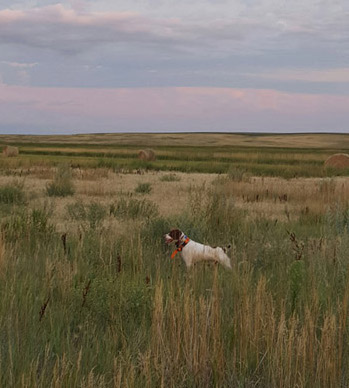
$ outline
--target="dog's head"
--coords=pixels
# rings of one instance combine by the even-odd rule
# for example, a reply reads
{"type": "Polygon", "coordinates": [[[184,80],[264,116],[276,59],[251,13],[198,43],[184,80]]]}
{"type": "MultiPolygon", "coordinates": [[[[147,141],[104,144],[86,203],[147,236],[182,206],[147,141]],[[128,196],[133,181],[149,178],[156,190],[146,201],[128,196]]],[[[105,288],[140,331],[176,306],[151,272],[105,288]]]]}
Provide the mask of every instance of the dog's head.
{"type": "Polygon", "coordinates": [[[167,244],[169,244],[173,242],[178,242],[183,234],[179,229],[172,229],[170,232],[164,235],[166,245],[167,244]]]}

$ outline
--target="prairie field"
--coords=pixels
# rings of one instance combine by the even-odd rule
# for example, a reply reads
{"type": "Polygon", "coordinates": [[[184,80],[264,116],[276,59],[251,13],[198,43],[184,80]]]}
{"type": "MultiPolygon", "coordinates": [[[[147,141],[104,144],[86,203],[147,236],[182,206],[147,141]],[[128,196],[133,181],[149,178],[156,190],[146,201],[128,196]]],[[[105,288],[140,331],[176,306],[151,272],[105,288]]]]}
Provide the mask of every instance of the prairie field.
{"type": "Polygon", "coordinates": [[[199,133],[185,134],[146,134],[98,134],[61,136],[0,135],[0,145],[19,146],[20,154],[18,158],[0,159],[0,168],[16,168],[24,174],[32,167],[43,166],[43,167],[56,166],[63,162],[69,163],[73,168],[105,168],[118,172],[132,171],[136,169],[143,169],[155,171],[194,172],[223,174],[232,169],[238,169],[256,176],[271,176],[288,178],[303,177],[322,177],[336,175],[349,175],[349,169],[337,171],[323,169],[324,162],[331,154],[346,152],[349,146],[349,134],[291,134],[285,135],[251,134],[247,135],[218,133],[218,134],[199,133]],[[143,162],[138,159],[139,150],[151,148],[156,152],[156,161],[143,162]]]}
{"type": "Polygon", "coordinates": [[[346,152],[349,142],[349,135],[205,135],[107,135],[55,136],[0,136],[2,144],[19,146],[19,157],[0,159],[0,387],[299,387],[349,387],[349,234],[349,182],[347,170],[325,170],[322,163],[333,153],[346,152]],[[193,240],[215,246],[231,244],[232,272],[212,263],[199,263],[188,271],[179,255],[171,260],[172,247],[165,245],[163,235],[172,228],[180,228],[193,240]],[[156,152],[157,161],[147,162],[137,159],[138,150],[150,147],[156,152]]]}

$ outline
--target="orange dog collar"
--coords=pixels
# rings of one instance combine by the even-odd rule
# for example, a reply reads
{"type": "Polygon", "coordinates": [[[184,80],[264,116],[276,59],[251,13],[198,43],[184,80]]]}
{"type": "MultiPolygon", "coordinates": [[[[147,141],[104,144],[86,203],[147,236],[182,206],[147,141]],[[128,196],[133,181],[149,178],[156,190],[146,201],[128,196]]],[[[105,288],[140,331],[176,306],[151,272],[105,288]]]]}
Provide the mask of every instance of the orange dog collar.
{"type": "Polygon", "coordinates": [[[180,252],[181,252],[183,248],[187,245],[190,240],[187,236],[183,236],[185,237],[185,239],[177,248],[171,255],[171,259],[173,259],[179,251],[180,252]]]}

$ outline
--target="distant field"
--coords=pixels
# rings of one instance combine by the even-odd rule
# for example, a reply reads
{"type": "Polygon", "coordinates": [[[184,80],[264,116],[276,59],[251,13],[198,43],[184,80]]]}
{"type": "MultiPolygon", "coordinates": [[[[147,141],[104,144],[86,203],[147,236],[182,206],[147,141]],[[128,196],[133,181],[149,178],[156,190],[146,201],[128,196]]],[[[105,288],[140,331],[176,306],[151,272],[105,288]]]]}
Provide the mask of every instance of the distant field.
{"type": "Polygon", "coordinates": [[[349,135],[343,134],[254,135],[227,134],[105,134],[61,136],[26,136],[4,135],[0,136],[0,145],[14,145],[20,148],[20,157],[11,160],[2,158],[0,166],[4,168],[18,167],[25,168],[38,164],[50,166],[63,162],[69,163],[74,167],[88,167],[93,168],[106,167],[115,171],[140,169],[153,170],[167,170],[184,172],[223,173],[236,169],[258,176],[280,176],[285,178],[302,177],[319,177],[333,175],[347,175],[349,171],[324,171],[323,162],[331,155],[338,152],[346,152],[349,147],[349,135]],[[150,147],[156,152],[157,160],[153,162],[141,162],[138,158],[139,149],[150,147]]]}
{"type": "Polygon", "coordinates": [[[138,134],[114,133],[112,134],[92,134],[70,135],[43,135],[39,136],[29,135],[0,135],[0,143],[24,143],[43,144],[47,143],[78,144],[93,144],[108,145],[112,147],[121,145],[126,146],[132,145],[138,147],[140,144],[144,146],[202,146],[206,147],[217,146],[240,146],[263,147],[311,148],[325,148],[336,149],[349,148],[349,134],[243,134],[211,133],[167,133],[157,134],[144,133],[138,134]]]}

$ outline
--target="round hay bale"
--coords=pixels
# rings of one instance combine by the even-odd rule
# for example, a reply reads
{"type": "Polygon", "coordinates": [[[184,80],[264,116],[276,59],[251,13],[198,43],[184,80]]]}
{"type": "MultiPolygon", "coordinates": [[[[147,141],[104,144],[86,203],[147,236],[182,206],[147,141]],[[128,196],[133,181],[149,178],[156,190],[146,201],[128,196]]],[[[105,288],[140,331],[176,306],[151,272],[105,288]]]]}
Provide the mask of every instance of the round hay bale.
{"type": "Polygon", "coordinates": [[[326,168],[335,168],[342,169],[349,168],[349,154],[338,153],[331,156],[326,160],[324,164],[326,168]]]}
{"type": "Polygon", "coordinates": [[[18,156],[19,152],[18,147],[10,146],[5,146],[3,149],[3,156],[6,157],[14,157],[18,156]]]}
{"type": "Polygon", "coordinates": [[[155,161],[156,159],[155,153],[154,151],[150,149],[145,149],[147,150],[143,150],[139,151],[138,158],[145,161],[155,161]]]}

